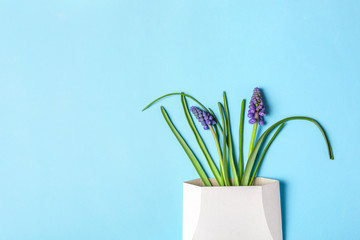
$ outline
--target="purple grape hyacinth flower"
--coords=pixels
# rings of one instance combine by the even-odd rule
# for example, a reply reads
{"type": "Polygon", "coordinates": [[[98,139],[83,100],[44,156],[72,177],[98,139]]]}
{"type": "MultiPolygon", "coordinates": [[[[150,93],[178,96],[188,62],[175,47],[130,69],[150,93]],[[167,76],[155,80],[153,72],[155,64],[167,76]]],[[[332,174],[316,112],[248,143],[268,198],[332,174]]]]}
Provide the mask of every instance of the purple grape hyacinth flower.
{"type": "Polygon", "coordinates": [[[215,118],[209,113],[202,110],[194,106],[193,105],[190,109],[190,110],[202,125],[205,131],[209,129],[209,126],[217,124],[216,123],[215,118]]]}
{"type": "Polygon", "coordinates": [[[260,89],[257,87],[253,90],[253,94],[250,103],[248,113],[248,117],[250,118],[249,123],[252,124],[256,123],[258,121],[260,126],[264,125],[264,122],[263,117],[266,115],[265,108],[261,93],[260,89]]]}

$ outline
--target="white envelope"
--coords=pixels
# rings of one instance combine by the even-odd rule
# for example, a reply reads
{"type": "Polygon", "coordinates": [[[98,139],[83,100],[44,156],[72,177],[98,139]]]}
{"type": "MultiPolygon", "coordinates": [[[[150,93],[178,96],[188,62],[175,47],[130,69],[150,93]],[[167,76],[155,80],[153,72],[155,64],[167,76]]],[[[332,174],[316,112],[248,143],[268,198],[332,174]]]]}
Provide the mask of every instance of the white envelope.
{"type": "Polygon", "coordinates": [[[282,228],[279,181],[265,178],[256,178],[254,182],[253,186],[233,186],[221,187],[217,186],[215,178],[210,180],[214,187],[205,187],[200,179],[191,180],[183,184],[183,240],[282,240],[282,228]]]}

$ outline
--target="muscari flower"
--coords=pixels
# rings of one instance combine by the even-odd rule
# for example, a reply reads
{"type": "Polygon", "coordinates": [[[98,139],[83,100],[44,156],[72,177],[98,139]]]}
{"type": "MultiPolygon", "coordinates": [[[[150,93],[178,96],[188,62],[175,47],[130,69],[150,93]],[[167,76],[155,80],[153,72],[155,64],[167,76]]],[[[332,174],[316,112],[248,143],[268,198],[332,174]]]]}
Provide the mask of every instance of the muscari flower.
{"type": "Polygon", "coordinates": [[[253,94],[250,103],[248,113],[248,117],[250,118],[249,123],[252,124],[256,123],[258,121],[261,126],[265,124],[264,123],[263,117],[266,115],[265,108],[261,93],[260,89],[256,87],[253,91],[253,94]]]}
{"type": "Polygon", "coordinates": [[[208,130],[209,128],[209,126],[217,124],[216,123],[215,118],[209,113],[202,110],[194,106],[193,105],[190,109],[190,110],[202,125],[205,130],[208,130]]]}

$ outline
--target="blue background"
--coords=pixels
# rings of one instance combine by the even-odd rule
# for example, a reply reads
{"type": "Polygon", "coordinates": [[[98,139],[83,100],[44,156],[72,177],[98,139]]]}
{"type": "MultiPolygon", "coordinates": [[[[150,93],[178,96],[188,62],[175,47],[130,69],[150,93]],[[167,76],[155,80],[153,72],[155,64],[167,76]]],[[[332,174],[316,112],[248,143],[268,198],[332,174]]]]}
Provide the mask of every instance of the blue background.
{"type": "MultiPolygon", "coordinates": [[[[359,173],[360,161],[358,152],[360,85],[360,2],[356,0],[255,1],[175,0],[69,1],[0,1],[0,8],[0,208],[0,240],[129,239],[181,240],[182,230],[182,181],[197,178],[197,174],[163,119],[159,107],[164,105],[178,128],[197,153],[201,156],[183,115],[179,97],[168,98],[147,111],[140,111],[152,99],[167,93],[185,91],[215,110],[223,89],[227,91],[234,132],[236,137],[241,98],[249,99],[253,88],[257,86],[262,88],[269,106],[269,114],[266,118],[267,126],[287,116],[302,115],[316,118],[327,131],[334,150],[335,160],[330,162],[321,134],[314,125],[303,121],[289,122],[271,147],[261,168],[260,175],[281,180],[284,233],[287,240],[320,239],[360,239],[359,173]]],[[[210,132],[202,132],[215,159],[216,155],[210,132]]],[[[247,124],[245,130],[245,149],[247,150],[252,128],[247,124]]]]}

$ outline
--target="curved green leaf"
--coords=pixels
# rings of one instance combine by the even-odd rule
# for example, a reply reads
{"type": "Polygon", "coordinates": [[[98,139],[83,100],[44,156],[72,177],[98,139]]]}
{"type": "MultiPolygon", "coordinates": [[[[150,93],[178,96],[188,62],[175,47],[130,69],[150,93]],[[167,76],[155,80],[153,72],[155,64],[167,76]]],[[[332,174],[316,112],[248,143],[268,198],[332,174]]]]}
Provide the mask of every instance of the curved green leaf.
{"type": "Polygon", "coordinates": [[[191,161],[205,186],[212,186],[210,181],[207,176],[200,163],[193,152],[180,134],[173,124],[166,111],[164,107],[162,106],[161,105],[161,110],[164,117],[171,130],[181,145],[191,161]]]}
{"type": "Polygon", "coordinates": [[[146,106],[142,111],[146,110],[148,108],[158,101],[168,96],[175,95],[180,95],[185,96],[191,99],[200,105],[205,111],[209,112],[209,110],[207,108],[194,98],[189,95],[188,95],[184,93],[169,93],[171,94],[167,94],[160,97],[156,99],[146,106]]]}
{"type": "Polygon", "coordinates": [[[287,121],[294,120],[305,120],[309,121],[313,123],[318,127],[322,134],[327,145],[328,150],[330,159],[334,158],[331,146],[324,130],[319,123],[315,120],[311,118],[299,116],[297,117],[291,117],[281,120],[274,124],[265,131],[261,136],[255,145],[253,151],[249,157],[244,173],[244,175],[241,184],[244,185],[248,185],[250,180],[250,176],[257,156],[259,150],[264,140],[269,133],[275,128],[279,125],[287,121]]]}
{"type": "Polygon", "coordinates": [[[262,153],[262,154],[258,162],[251,179],[249,185],[250,186],[251,186],[257,174],[259,168],[261,164],[264,157],[272,143],[282,128],[284,127],[285,123],[282,123],[278,128],[267,145],[262,153]]]}

